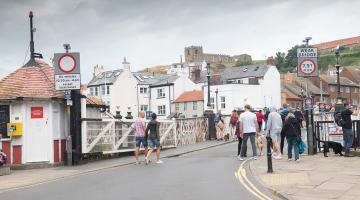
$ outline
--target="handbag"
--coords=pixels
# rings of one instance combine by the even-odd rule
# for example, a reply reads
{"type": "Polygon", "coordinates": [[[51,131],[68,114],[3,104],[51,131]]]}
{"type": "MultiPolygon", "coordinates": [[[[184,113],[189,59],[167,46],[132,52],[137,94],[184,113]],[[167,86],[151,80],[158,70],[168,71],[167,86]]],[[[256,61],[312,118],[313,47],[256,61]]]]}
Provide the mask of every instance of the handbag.
{"type": "Polygon", "coordinates": [[[297,145],[299,152],[299,154],[303,154],[305,151],[307,147],[307,146],[303,141],[301,138],[297,143],[296,145],[297,145]]]}

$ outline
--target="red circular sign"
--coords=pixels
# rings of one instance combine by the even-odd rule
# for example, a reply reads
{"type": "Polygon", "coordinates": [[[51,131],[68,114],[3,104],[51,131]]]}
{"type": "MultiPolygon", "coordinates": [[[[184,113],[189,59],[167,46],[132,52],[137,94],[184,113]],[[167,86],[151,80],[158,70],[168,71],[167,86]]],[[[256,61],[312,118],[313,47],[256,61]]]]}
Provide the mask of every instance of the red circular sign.
{"type": "Polygon", "coordinates": [[[305,74],[306,75],[310,75],[314,73],[317,67],[315,62],[314,61],[309,59],[304,59],[306,60],[301,61],[299,68],[301,72],[305,74]]]}
{"type": "Polygon", "coordinates": [[[59,69],[65,73],[70,73],[76,69],[76,64],[77,66],[76,60],[74,56],[70,54],[63,54],[58,60],[58,65],[59,69]]]}
{"type": "Polygon", "coordinates": [[[307,99],[306,101],[306,105],[311,105],[311,99],[307,99]]]}

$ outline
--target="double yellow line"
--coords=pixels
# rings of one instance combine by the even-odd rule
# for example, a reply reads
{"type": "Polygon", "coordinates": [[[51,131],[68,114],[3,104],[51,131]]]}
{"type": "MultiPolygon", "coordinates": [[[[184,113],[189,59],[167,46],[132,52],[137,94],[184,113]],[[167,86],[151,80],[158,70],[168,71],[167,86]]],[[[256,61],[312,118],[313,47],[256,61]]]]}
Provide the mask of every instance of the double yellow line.
{"type": "Polygon", "coordinates": [[[271,200],[273,199],[269,197],[256,188],[249,180],[246,175],[246,171],[244,167],[245,163],[253,159],[251,158],[247,159],[240,165],[240,166],[237,172],[235,172],[235,176],[239,181],[245,188],[247,190],[256,197],[261,200],[271,200]]]}

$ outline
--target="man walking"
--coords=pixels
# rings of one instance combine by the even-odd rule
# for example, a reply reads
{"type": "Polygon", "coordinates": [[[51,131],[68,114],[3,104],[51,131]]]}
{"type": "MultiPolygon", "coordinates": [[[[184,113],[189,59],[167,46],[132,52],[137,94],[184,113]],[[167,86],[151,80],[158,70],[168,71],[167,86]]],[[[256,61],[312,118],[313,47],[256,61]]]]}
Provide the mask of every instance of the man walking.
{"type": "Polygon", "coordinates": [[[241,156],[246,154],[246,150],[247,142],[247,141],[249,137],[251,142],[253,153],[253,157],[255,161],[257,158],[257,151],[255,143],[255,139],[256,139],[259,133],[259,127],[257,121],[256,115],[255,114],[251,112],[251,108],[250,105],[245,105],[245,112],[240,115],[240,128],[243,139],[241,147],[241,151],[240,155],[239,160],[243,160],[245,159],[241,156]]]}
{"type": "Polygon", "coordinates": [[[160,125],[158,121],[157,120],[157,116],[154,112],[152,115],[152,120],[149,122],[145,131],[146,136],[148,136],[148,143],[150,148],[145,159],[146,164],[149,164],[149,158],[151,154],[155,149],[156,151],[156,156],[157,160],[156,162],[157,164],[161,164],[164,162],[160,160],[160,142],[159,127],[160,125]]]}
{"type": "Polygon", "coordinates": [[[137,165],[141,162],[139,162],[139,157],[141,143],[143,145],[145,149],[146,150],[144,152],[146,157],[147,153],[147,146],[148,148],[147,140],[145,137],[145,119],[144,121],[145,113],[143,112],[139,112],[138,118],[136,119],[134,124],[133,124],[132,128],[135,128],[135,147],[136,145],[135,151],[136,163],[137,165]]]}
{"type": "MultiPolygon", "coordinates": [[[[282,120],[283,126],[285,125],[286,117],[287,116],[289,112],[288,107],[289,106],[285,103],[284,105],[283,103],[283,108],[280,112],[280,113],[282,120]]],[[[285,134],[283,130],[281,131],[281,135],[280,148],[281,154],[283,154],[283,150],[285,141],[285,134]]]]}
{"type": "Polygon", "coordinates": [[[353,113],[352,109],[351,111],[351,106],[347,103],[344,104],[345,110],[344,109],[341,113],[341,116],[344,122],[344,124],[342,127],[343,133],[343,137],[345,153],[345,157],[352,157],[350,154],[350,147],[352,146],[353,140],[354,135],[353,137],[352,125],[351,116],[353,113]]]}

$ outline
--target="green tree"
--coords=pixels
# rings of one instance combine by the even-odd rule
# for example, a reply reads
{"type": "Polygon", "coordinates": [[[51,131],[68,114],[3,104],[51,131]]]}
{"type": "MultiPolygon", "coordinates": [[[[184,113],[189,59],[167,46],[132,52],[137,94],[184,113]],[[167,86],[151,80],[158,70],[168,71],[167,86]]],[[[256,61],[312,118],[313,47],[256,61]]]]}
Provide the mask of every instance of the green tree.
{"type": "Polygon", "coordinates": [[[285,58],[285,63],[284,70],[285,70],[284,72],[290,71],[292,72],[298,64],[297,51],[298,48],[302,48],[307,47],[304,45],[297,45],[288,50],[288,52],[285,58]]]}
{"type": "Polygon", "coordinates": [[[284,72],[285,62],[285,53],[281,52],[277,52],[276,55],[275,60],[275,64],[278,69],[280,72],[284,72]]]}

